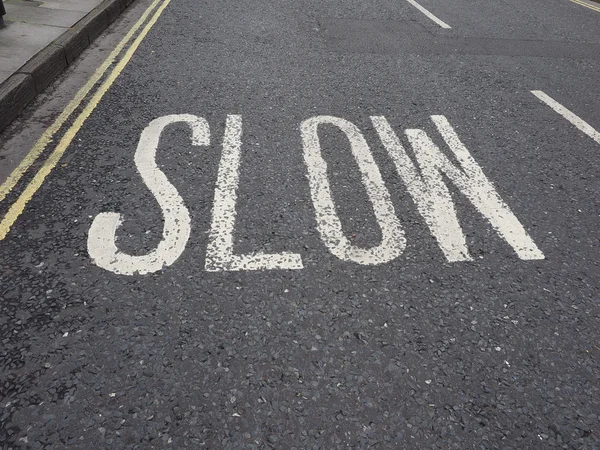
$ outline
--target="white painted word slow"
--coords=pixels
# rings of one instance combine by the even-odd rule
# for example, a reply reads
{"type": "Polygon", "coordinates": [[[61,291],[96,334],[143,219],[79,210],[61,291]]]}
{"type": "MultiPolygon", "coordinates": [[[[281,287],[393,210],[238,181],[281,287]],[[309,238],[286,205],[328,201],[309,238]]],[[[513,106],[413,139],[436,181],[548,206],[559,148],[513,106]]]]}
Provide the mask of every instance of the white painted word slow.
{"type": "MultiPolygon", "coordinates": [[[[324,243],[334,256],[346,261],[366,265],[384,264],[398,258],[407,246],[404,231],[395,211],[390,195],[364,136],[355,125],[345,119],[329,116],[317,116],[303,121],[300,127],[312,199],[314,205],[318,230],[324,243]],[[382,235],[380,244],[370,248],[357,247],[345,236],[332,194],[318,134],[319,127],[326,124],[336,126],[346,135],[382,235]]],[[[410,157],[386,118],[382,116],[371,116],[372,123],[421,215],[448,261],[452,262],[472,260],[446,180],[452,183],[473,205],[522,260],[544,260],[544,256],[470,154],[446,118],[438,115],[430,117],[459,164],[446,157],[423,130],[411,129],[404,131],[413,149],[416,165],[410,157]]],[[[174,263],[184,251],[190,235],[190,216],[182,198],[156,164],[155,157],[161,133],[170,124],[182,122],[191,126],[193,145],[210,145],[209,126],[205,119],[190,115],[170,115],[153,120],[142,133],[135,155],[136,166],[144,182],[156,199],[164,217],[163,238],[155,250],[143,256],[129,256],[116,248],[115,237],[122,218],[120,214],[111,212],[98,214],[92,223],[88,237],[88,251],[95,264],[117,274],[130,275],[156,272],[174,263]]],[[[218,171],[205,264],[206,271],[264,270],[269,269],[303,269],[302,255],[287,252],[272,254],[261,253],[234,254],[237,193],[242,142],[242,118],[238,115],[229,115],[226,122],[222,154],[218,171]]]]}

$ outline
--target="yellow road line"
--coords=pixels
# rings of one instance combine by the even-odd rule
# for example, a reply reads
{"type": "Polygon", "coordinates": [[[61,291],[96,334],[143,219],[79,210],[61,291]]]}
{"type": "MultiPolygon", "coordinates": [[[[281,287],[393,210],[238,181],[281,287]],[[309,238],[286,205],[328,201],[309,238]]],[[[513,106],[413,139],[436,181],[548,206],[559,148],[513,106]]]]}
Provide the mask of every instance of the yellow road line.
{"type": "Polygon", "coordinates": [[[578,0],[569,0],[572,2],[582,6],[586,7],[595,11],[600,12],[600,7],[596,7],[595,5],[591,5],[582,1],[578,0]]]}
{"type": "Polygon", "coordinates": [[[104,74],[134,35],[147,19],[150,14],[160,2],[162,0],[155,0],[146,10],[141,17],[117,45],[102,64],[79,91],[50,127],[48,127],[19,165],[8,177],[0,187],[0,202],[2,202],[31,166],[43,152],[51,141],[54,135],[65,123],[104,74]]]}
{"type": "Polygon", "coordinates": [[[96,92],[68,130],[66,132],[54,150],[19,197],[11,206],[6,215],[0,223],[0,240],[3,240],[16,220],[24,210],[27,204],[41,186],[47,176],[57,164],[86,120],[97,106],[102,98],[131,59],[133,55],[150,30],[154,25],[171,0],[162,0],[162,4],[131,45],[122,58],[116,65],[112,71],[96,92]]]}
{"type": "Polygon", "coordinates": [[[590,9],[596,11],[596,12],[600,12],[600,7],[598,7],[594,5],[580,1],[574,0],[570,0],[573,1],[573,2],[590,9]]]}

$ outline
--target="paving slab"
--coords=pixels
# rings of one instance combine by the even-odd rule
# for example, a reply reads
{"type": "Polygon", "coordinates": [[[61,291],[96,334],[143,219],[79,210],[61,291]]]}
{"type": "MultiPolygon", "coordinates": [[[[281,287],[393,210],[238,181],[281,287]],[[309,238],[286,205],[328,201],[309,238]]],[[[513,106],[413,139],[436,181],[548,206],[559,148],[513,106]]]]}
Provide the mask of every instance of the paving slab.
{"type": "MultiPolygon", "coordinates": [[[[69,65],[85,50],[88,46],[130,2],[126,0],[59,0],[49,1],[9,0],[5,2],[6,14],[0,27],[0,88],[18,74],[27,74],[33,78],[35,89],[38,94],[44,89],[69,65]]],[[[0,97],[0,130],[4,129],[24,108],[31,99],[31,96],[10,96],[0,97]]],[[[13,87],[0,90],[5,93],[12,92],[13,87]]]]}
{"type": "Polygon", "coordinates": [[[4,19],[4,27],[0,29],[0,66],[9,74],[3,73],[0,82],[5,80],[41,50],[63,34],[80,20],[95,7],[100,4],[102,0],[61,0],[46,2],[15,0],[10,0],[4,3],[7,13],[4,19]]]}
{"type": "Polygon", "coordinates": [[[78,10],[58,9],[48,7],[46,4],[40,6],[39,2],[25,1],[9,1],[6,7],[8,15],[12,21],[25,23],[67,28],[71,26],[85,16],[86,13],[78,10]]]}
{"type": "Polygon", "coordinates": [[[63,9],[75,11],[88,12],[92,10],[96,6],[100,3],[100,1],[94,0],[57,0],[51,1],[43,2],[44,7],[48,9],[63,9]]]}
{"type": "MultiPolygon", "coordinates": [[[[7,19],[5,21],[7,26],[0,31],[0,64],[7,74],[0,79],[0,83],[15,72],[38,52],[64,33],[65,28],[20,22],[14,22],[7,19]]],[[[7,9],[11,7],[7,4],[7,9]]]]}

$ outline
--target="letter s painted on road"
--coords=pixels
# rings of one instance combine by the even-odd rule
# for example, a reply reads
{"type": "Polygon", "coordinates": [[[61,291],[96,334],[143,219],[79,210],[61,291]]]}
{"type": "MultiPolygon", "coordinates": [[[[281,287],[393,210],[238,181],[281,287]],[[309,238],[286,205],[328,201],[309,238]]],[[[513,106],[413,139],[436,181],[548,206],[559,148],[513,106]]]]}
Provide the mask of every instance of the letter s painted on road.
{"type": "Polygon", "coordinates": [[[165,266],[171,266],[184,251],[190,235],[190,216],[187,208],[175,187],[169,182],[166,176],[158,167],[155,160],[156,152],[162,132],[168,125],[180,122],[187,123],[192,131],[192,144],[198,146],[210,144],[209,125],[205,119],[189,114],[163,116],[152,121],[142,132],[135,155],[135,164],[144,182],[156,199],[161,209],[164,218],[163,237],[156,249],[145,255],[133,256],[120,252],[115,243],[116,232],[121,222],[121,214],[113,212],[99,213],[93,221],[89,231],[87,243],[88,253],[96,265],[117,274],[128,275],[153,273],[160,270],[165,266]]]}

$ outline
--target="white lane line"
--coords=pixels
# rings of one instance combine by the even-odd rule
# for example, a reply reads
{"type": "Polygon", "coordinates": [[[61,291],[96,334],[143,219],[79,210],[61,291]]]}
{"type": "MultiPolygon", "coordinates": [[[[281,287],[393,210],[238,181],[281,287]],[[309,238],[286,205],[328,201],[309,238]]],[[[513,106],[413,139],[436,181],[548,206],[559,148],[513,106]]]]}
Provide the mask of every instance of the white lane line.
{"type": "Polygon", "coordinates": [[[570,122],[581,131],[594,140],[600,145],[600,133],[578,116],[553,99],[542,91],[534,90],[530,92],[551,108],[570,122]]]}
{"type": "Polygon", "coordinates": [[[451,29],[451,26],[441,20],[434,15],[429,11],[414,0],[407,0],[407,3],[408,2],[416,8],[433,21],[442,28],[447,29],[451,29]]]}

